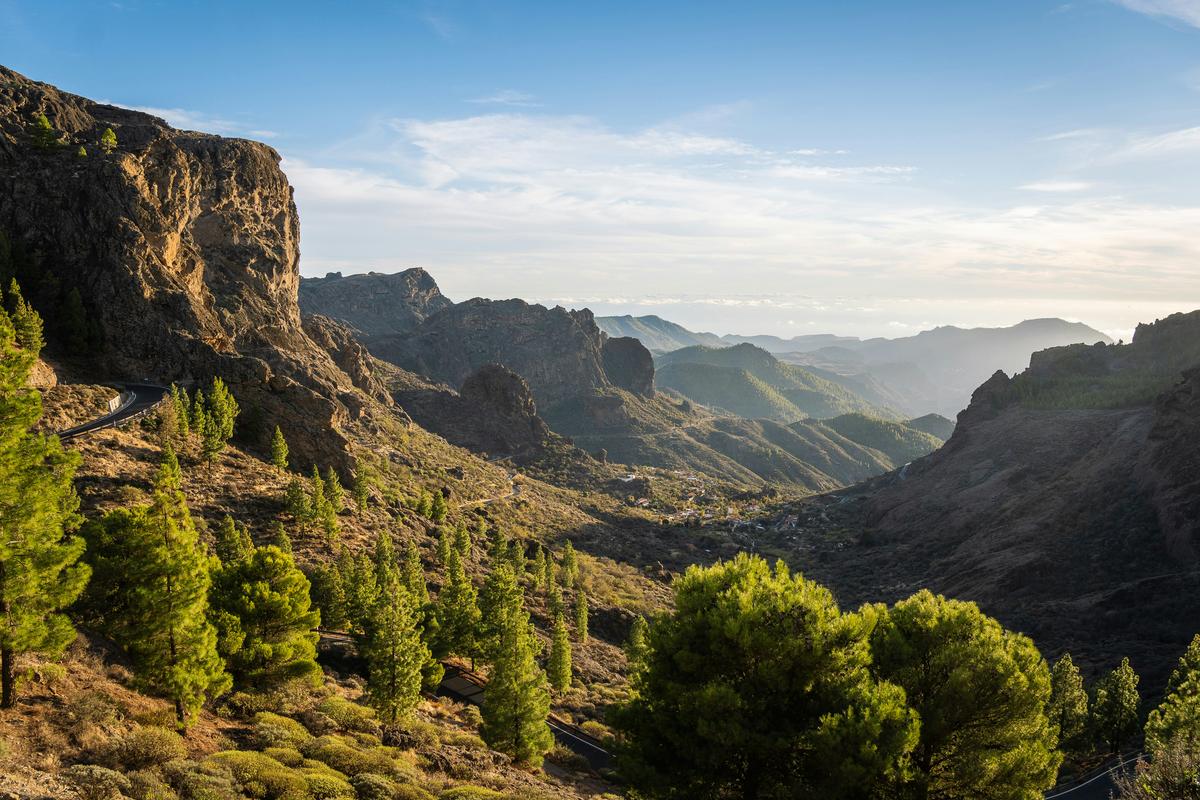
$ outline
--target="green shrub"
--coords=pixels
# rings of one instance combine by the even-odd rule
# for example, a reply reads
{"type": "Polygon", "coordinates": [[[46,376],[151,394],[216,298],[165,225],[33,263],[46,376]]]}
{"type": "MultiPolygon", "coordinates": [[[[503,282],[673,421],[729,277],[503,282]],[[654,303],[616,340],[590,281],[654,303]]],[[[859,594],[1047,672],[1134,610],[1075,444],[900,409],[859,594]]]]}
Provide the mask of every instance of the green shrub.
{"type": "Polygon", "coordinates": [[[206,761],[227,767],[243,793],[258,800],[308,800],[308,784],[305,776],[286,767],[262,753],[247,751],[223,751],[210,756],[206,761]]]}
{"type": "Polygon", "coordinates": [[[127,774],[131,785],[128,795],[135,800],[178,800],[178,794],[155,773],[148,770],[140,770],[127,774]]]}
{"type": "Polygon", "coordinates": [[[96,691],[90,691],[79,696],[69,705],[69,710],[79,722],[101,725],[112,724],[124,718],[124,710],[113,698],[104,692],[96,691]]]}
{"type": "Polygon", "coordinates": [[[75,765],[63,771],[60,776],[75,789],[81,800],[117,800],[131,790],[131,783],[128,778],[117,771],[96,765],[75,765]]]}
{"type": "Polygon", "coordinates": [[[192,761],[176,761],[163,765],[161,771],[168,782],[184,800],[240,800],[241,796],[236,787],[231,771],[224,764],[212,763],[199,763],[192,761]]]}
{"type": "Polygon", "coordinates": [[[401,784],[396,787],[394,796],[394,800],[435,800],[434,795],[428,791],[420,787],[413,784],[401,784]]]}
{"type": "Polygon", "coordinates": [[[296,749],[289,747],[266,747],[262,753],[288,767],[299,767],[303,765],[304,759],[301,753],[296,749]]]}
{"type": "Polygon", "coordinates": [[[379,725],[373,710],[336,695],[325,699],[318,705],[316,710],[332,719],[342,730],[378,733],[379,725]]]}
{"type": "Polygon", "coordinates": [[[355,732],[351,734],[351,737],[358,746],[366,748],[377,747],[382,744],[380,737],[372,733],[355,732]]]}
{"type": "Polygon", "coordinates": [[[439,800],[509,800],[511,796],[506,794],[482,787],[474,786],[460,786],[448,790],[439,795],[439,800]]]}
{"type": "Polygon", "coordinates": [[[384,740],[389,744],[398,746],[406,749],[435,747],[439,744],[440,730],[438,726],[416,717],[411,717],[394,725],[390,725],[384,732],[384,740]]]}
{"type": "Polygon", "coordinates": [[[115,746],[115,761],[127,770],[135,770],[156,767],[171,761],[179,760],[186,756],[186,747],[182,738],[175,732],[162,727],[144,726],[132,729],[115,746]]]}
{"type": "Polygon", "coordinates": [[[383,776],[374,773],[364,772],[351,778],[350,782],[359,800],[394,800],[396,786],[393,781],[383,776]]]}
{"type": "Polygon", "coordinates": [[[312,735],[299,721],[270,712],[258,712],[254,718],[254,726],[251,737],[257,748],[262,749],[269,747],[298,747],[312,739],[312,735]]]}
{"type": "Polygon", "coordinates": [[[488,748],[485,742],[477,735],[468,731],[452,730],[444,732],[441,738],[441,742],[447,745],[480,750],[487,750],[488,748]]]}
{"type": "Polygon", "coordinates": [[[307,783],[309,793],[313,800],[336,800],[336,798],[355,798],[355,790],[344,776],[326,767],[319,767],[315,768],[306,768],[300,771],[307,783]]]}
{"type": "Polygon", "coordinates": [[[393,778],[402,778],[413,774],[413,768],[402,752],[393,748],[378,746],[366,748],[357,747],[349,738],[338,736],[324,736],[313,740],[301,748],[304,755],[351,777],[366,772],[373,773],[393,778]]]}

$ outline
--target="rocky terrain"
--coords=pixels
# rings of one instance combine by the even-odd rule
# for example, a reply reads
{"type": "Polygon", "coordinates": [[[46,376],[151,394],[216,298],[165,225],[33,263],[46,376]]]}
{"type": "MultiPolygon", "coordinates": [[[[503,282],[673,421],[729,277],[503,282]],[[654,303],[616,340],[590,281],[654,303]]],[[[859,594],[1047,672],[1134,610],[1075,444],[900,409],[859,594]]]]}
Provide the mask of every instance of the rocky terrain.
{"type": "Polygon", "coordinates": [[[36,307],[45,310],[50,355],[76,377],[100,381],[127,379],[186,382],[221,375],[253,412],[241,435],[263,444],[276,423],[283,427],[298,458],[326,463],[348,464],[348,441],[342,430],[361,415],[367,400],[388,405],[390,397],[367,378],[369,369],[350,348],[341,350],[341,367],[304,331],[297,302],[299,223],[290,187],[274,150],[260,143],[172,129],[161,119],[68,94],[0,67],[0,235],[0,267],[21,280],[36,307]],[[56,141],[47,147],[35,143],[32,132],[36,114],[46,114],[56,141]],[[63,324],[73,312],[87,320],[87,340],[79,342],[63,324]],[[106,128],[115,131],[118,145],[108,154],[98,143],[106,128]]]}

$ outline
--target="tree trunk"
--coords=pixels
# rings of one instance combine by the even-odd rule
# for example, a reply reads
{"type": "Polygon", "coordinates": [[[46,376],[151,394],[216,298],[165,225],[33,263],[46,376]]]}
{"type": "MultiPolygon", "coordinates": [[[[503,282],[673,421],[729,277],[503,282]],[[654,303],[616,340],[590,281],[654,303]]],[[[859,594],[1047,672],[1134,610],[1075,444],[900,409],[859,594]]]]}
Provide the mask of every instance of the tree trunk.
{"type": "Polygon", "coordinates": [[[15,680],[14,671],[15,655],[11,648],[0,648],[0,708],[11,708],[15,703],[15,680]]]}

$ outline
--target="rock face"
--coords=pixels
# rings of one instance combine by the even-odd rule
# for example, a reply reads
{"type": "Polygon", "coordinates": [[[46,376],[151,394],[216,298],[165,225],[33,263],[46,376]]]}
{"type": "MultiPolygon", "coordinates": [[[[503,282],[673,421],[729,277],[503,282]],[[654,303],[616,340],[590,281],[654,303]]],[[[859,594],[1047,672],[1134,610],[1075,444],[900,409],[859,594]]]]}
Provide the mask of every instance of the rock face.
{"type": "Polygon", "coordinates": [[[298,305],[298,219],[290,187],[273,148],[253,142],[175,130],[153,116],[96,103],[0,68],[0,229],[13,247],[28,255],[22,269],[53,278],[54,291],[31,297],[46,318],[51,352],[67,347],[54,323],[61,299],[75,289],[96,337],[83,366],[96,379],[205,380],[218,374],[230,383],[247,413],[241,433],[258,440],[280,423],[299,461],[340,461],[347,445],[336,431],[352,417],[344,398],[354,394],[355,383],[303,330],[298,305]],[[46,114],[57,140],[52,146],[38,146],[32,131],[36,114],[46,114]],[[97,144],[108,127],[116,133],[118,146],[108,154],[97,144]]]}
{"type": "Polygon", "coordinates": [[[512,457],[519,461],[538,456],[554,437],[544,421],[538,416],[536,404],[527,384],[519,375],[502,366],[489,363],[467,378],[457,393],[447,387],[410,385],[395,391],[395,399],[418,424],[457,445],[493,456],[512,457]]]}
{"type": "Polygon", "coordinates": [[[368,273],[343,277],[340,273],[330,273],[323,278],[301,279],[299,301],[303,313],[323,315],[330,318],[346,321],[367,338],[408,333],[416,328],[430,315],[453,304],[442,295],[434,279],[424,269],[414,268],[396,274],[368,273]]]}
{"type": "Polygon", "coordinates": [[[605,373],[612,384],[641,396],[651,397],[654,392],[654,367],[652,355],[638,339],[630,337],[607,338],[602,347],[602,361],[605,373]]]}

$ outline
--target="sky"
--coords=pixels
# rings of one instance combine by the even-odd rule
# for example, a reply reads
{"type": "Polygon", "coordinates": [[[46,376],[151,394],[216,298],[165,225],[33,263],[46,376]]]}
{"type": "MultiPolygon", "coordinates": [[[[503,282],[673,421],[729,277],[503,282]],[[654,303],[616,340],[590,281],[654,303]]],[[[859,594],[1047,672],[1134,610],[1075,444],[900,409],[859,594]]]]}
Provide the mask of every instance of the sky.
{"type": "Polygon", "coordinates": [[[695,329],[743,333],[900,336],[938,325],[1004,325],[1047,315],[1082,321],[1124,339],[1137,323],[1200,307],[1200,0],[717,2],[502,2],[498,0],[333,3],[208,0],[0,0],[0,64],[68,91],[157,114],[175,126],[266,141],[280,152],[301,214],[301,271],[305,276],[425,267],[451,299],[516,297],[616,314],[657,314],[695,329]]]}

